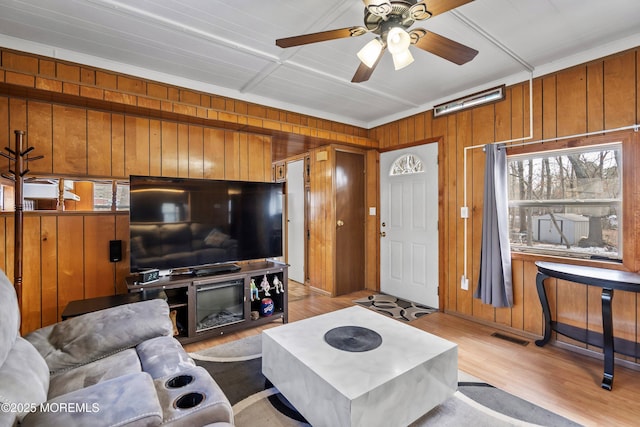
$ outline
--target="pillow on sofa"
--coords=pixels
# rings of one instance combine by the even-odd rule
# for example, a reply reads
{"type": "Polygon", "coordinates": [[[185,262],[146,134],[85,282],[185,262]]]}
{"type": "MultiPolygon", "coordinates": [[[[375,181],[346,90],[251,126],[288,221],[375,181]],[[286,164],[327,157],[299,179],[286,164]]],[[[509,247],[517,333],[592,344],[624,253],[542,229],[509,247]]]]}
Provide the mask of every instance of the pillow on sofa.
{"type": "Polygon", "coordinates": [[[222,232],[217,229],[213,229],[207,236],[204,240],[208,246],[213,246],[218,247],[223,245],[230,237],[230,236],[222,232]]]}

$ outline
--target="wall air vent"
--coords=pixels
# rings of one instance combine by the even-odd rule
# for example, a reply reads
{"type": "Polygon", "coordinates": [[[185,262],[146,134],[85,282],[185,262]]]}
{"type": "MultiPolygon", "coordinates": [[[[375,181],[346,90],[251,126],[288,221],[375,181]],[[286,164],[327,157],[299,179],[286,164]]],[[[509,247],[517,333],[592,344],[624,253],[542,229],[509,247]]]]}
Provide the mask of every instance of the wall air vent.
{"type": "Polygon", "coordinates": [[[520,345],[524,346],[528,345],[529,341],[516,337],[511,336],[497,332],[491,334],[492,337],[494,337],[514,343],[520,345]]]}

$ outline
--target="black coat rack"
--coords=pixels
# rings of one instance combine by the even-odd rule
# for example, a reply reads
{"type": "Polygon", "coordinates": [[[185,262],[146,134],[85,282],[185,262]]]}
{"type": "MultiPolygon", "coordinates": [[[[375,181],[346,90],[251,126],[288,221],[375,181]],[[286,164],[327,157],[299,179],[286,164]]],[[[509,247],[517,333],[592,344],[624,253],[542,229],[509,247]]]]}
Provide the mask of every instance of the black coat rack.
{"type": "Polygon", "coordinates": [[[29,171],[28,166],[28,162],[43,158],[44,156],[29,157],[29,153],[34,150],[33,146],[23,150],[23,146],[25,131],[19,130],[15,130],[15,148],[5,147],[6,153],[0,152],[0,155],[9,160],[9,169],[7,174],[2,173],[2,176],[15,182],[14,195],[15,199],[14,256],[14,285],[16,292],[20,309],[22,308],[22,276],[23,254],[23,189],[24,177],[29,171]]]}

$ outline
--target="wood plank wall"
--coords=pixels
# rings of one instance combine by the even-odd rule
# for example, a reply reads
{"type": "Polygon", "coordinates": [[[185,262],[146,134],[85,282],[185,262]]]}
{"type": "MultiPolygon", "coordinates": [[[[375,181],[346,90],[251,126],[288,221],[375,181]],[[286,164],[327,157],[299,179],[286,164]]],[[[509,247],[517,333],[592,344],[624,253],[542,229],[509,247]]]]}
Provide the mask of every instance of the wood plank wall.
{"type": "Polygon", "coordinates": [[[309,203],[309,264],[308,268],[309,272],[310,284],[314,289],[329,295],[334,293],[335,270],[334,266],[335,260],[335,197],[333,193],[333,186],[335,157],[335,151],[330,147],[323,147],[311,150],[310,155],[310,187],[311,191],[309,203]]]}
{"type": "Polygon", "coordinates": [[[216,127],[272,135],[303,146],[311,140],[316,144],[318,140],[367,147],[377,147],[376,143],[368,138],[366,129],[346,124],[207,93],[200,92],[92,67],[6,49],[0,47],[0,83],[20,89],[26,98],[38,96],[47,100],[54,98],[64,103],[86,105],[97,104],[106,105],[105,110],[119,110],[139,114],[143,111],[156,116],[173,114],[183,116],[185,121],[207,121],[215,123],[216,127]]]}
{"type": "MultiPolygon", "coordinates": [[[[131,174],[262,181],[271,181],[271,137],[218,129],[197,125],[180,123],[9,97],[0,96],[0,128],[8,135],[10,129],[27,129],[35,154],[44,154],[46,158],[30,164],[30,175],[88,177],[126,177],[131,174]]],[[[124,278],[128,273],[128,257],[114,265],[108,261],[108,241],[114,239],[121,239],[128,249],[128,213],[54,213],[28,212],[25,221],[23,298],[24,306],[22,333],[59,321],[61,312],[69,301],[124,292],[124,278]]],[[[13,278],[13,218],[11,213],[3,213],[0,222],[4,237],[0,265],[9,277],[13,278]]]]}
{"type": "MultiPolygon", "coordinates": [[[[362,128],[145,80],[98,69],[0,48],[0,144],[13,145],[13,130],[27,130],[26,143],[35,147],[34,155],[45,155],[44,159],[30,164],[30,175],[108,178],[127,178],[131,174],[262,181],[272,180],[273,142],[286,133],[297,143],[310,137],[328,144],[336,142],[366,147],[376,145],[362,128]]],[[[128,273],[128,213],[58,212],[27,212],[25,220],[24,267],[23,282],[24,301],[22,333],[56,322],[67,303],[72,300],[125,292],[124,278],[128,273]],[[123,239],[126,257],[114,265],[108,261],[108,242],[112,239],[123,239]]],[[[0,213],[0,267],[13,279],[13,213],[0,213]]],[[[291,152],[287,147],[277,152],[291,152]]]]}
{"type": "MultiPolygon", "coordinates": [[[[440,243],[441,288],[446,292],[445,307],[446,311],[527,335],[538,336],[542,334],[542,315],[535,287],[535,261],[544,257],[513,254],[514,307],[495,309],[471,297],[477,283],[479,263],[484,164],[484,153],[478,149],[468,150],[468,204],[470,211],[468,245],[470,289],[460,290],[460,279],[463,273],[463,222],[459,214],[463,201],[463,156],[465,147],[529,136],[529,81],[508,88],[505,101],[437,118],[428,111],[372,129],[369,136],[378,140],[381,148],[387,149],[421,143],[442,136],[444,149],[440,156],[440,168],[444,168],[440,185],[443,201],[440,207],[440,226],[444,228],[444,238],[440,243]]],[[[640,49],[625,52],[538,78],[533,79],[533,141],[635,125],[640,120],[640,49]]],[[[571,263],[616,268],[639,272],[640,222],[637,214],[640,203],[640,170],[637,166],[640,153],[638,132],[629,131],[602,138],[593,137],[582,143],[623,140],[624,163],[623,168],[624,264],[562,260],[571,263]]],[[[600,290],[557,280],[548,280],[546,284],[552,305],[553,317],[581,327],[601,331],[600,290]]],[[[632,341],[640,342],[640,295],[617,291],[613,301],[615,335],[632,341]]],[[[576,145],[578,138],[517,149],[508,149],[510,153],[527,150],[532,151],[576,145]]],[[[583,344],[558,336],[558,340],[585,348],[583,344]]]]}
{"type": "MultiPolygon", "coordinates": [[[[329,143],[346,143],[362,147],[387,149],[441,139],[440,205],[442,286],[446,311],[527,334],[542,334],[541,314],[535,290],[533,256],[513,256],[515,305],[512,309],[492,309],[471,298],[477,277],[484,156],[477,150],[469,150],[469,265],[471,289],[463,292],[458,285],[462,270],[462,222],[458,213],[462,205],[463,157],[464,147],[529,135],[529,82],[508,87],[506,101],[435,119],[428,111],[366,131],[355,127],[208,94],[201,93],[56,60],[0,49],[0,83],[50,92],[52,97],[67,95],[110,103],[111,109],[87,107],[11,93],[0,93],[0,141],[10,141],[14,129],[27,129],[27,138],[46,159],[32,165],[33,172],[64,175],[68,174],[103,177],[125,177],[130,173],[239,179],[269,180],[274,140],[271,131],[321,138],[329,143]],[[172,120],[140,113],[152,111],[175,113],[172,120]],[[234,125],[243,125],[246,131],[220,129],[234,125]],[[262,144],[262,158],[252,156],[262,144]]],[[[81,296],[96,296],[122,284],[120,266],[111,266],[99,243],[113,235],[126,241],[128,226],[126,213],[27,214],[25,228],[30,263],[25,272],[27,311],[23,333],[56,321],[67,301],[81,296]],[[76,253],[81,241],[84,251],[76,253]]],[[[636,49],[533,80],[534,139],[549,138],[634,124],[640,116],[638,50],[636,49]]],[[[599,329],[599,295],[596,291],[558,281],[548,281],[549,291],[555,314],[576,324],[599,329]]],[[[331,221],[324,210],[312,210],[312,221],[316,221],[318,244],[310,247],[310,269],[318,289],[331,293],[324,276],[332,274],[331,234],[322,232],[331,221]]],[[[635,205],[640,198],[640,173],[632,172],[639,158],[637,136],[630,135],[625,146],[625,230],[640,230],[635,205]]],[[[619,292],[614,299],[615,327],[617,334],[638,341],[638,297],[619,292]]],[[[9,213],[0,216],[0,265],[12,278],[13,220],[9,213]]],[[[635,231],[624,234],[625,264],[619,268],[639,271],[640,239],[635,231]]],[[[377,196],[376,153],[367,152],[367,192],[373,202],[377,196]]],[[[317,149],[311,149],[312,168],[320,198],[327,194],[320,183],[328,181],[332,171],[312,159],[317,149]]],[[[367,253],[377,255],[377,222],[367,222],[367,253]]],[[[377,261],[367,263],[367,275],[377,281],[377,261]]]]}

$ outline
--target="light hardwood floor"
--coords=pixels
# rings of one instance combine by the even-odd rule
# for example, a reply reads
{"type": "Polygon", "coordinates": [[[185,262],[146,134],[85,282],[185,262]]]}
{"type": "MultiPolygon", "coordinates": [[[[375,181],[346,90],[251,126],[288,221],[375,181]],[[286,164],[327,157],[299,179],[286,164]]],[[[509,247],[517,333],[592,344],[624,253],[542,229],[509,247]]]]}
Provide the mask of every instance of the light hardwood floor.
{"type": "MultiPolygon", "coordinates": [[[[449,340],[458,344],[460,369],[512,394],[587,426],[640,426],[640,372],[616,365],[613,390],[608,392],[600,387],[603,371],[603,361],[550,345],[540,348],[532,342],[524,346],[491,336],[497,329],[444,313],[434,313],[410,322],[411,325],[449,340]]],[[[370,291],[361,291],[343,296],[332,298],[310,291],[304,286],[289,282],[289,321],[294,321],[354,305],[352,300],[370,295],[370,291]]],[[[260,333],[264,329],[281,325],[281,321],[275,321],[262,327],[250,329],[187,345],[187,351],[195,351],[215,345],[260,333]]]]}

